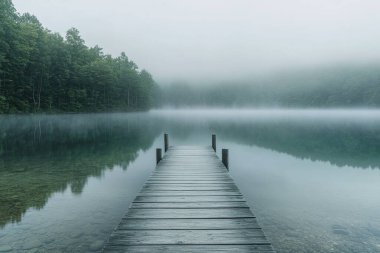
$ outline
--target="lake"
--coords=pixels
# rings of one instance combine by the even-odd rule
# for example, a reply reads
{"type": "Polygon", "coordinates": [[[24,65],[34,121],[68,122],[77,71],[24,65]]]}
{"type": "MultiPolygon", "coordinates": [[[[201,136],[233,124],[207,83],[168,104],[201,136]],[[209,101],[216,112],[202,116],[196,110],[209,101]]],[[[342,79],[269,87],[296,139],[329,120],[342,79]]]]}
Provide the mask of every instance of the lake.
{"type": "Polygon", "coordinates": [[[169,133],[171,145],[211,145],[211,133],[217,133],[218,156],[222,147],[230,149],[230,173],[256,215],[268,238],[278,252],[380,252],[380,110],[298,110],[198,109],[194,110],[155,110],[144,113],[123,113],[105,114],[0,116],[0,252],[98,252],[124,214],[155,166],[155,149],[163,146],[163,132],[169,133]]]}

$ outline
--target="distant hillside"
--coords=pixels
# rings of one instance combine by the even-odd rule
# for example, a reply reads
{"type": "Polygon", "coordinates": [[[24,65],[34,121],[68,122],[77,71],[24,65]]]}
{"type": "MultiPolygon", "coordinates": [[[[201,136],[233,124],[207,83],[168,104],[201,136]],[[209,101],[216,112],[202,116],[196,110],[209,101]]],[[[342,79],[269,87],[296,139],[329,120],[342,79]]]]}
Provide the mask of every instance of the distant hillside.
{"type": "Polygon", "coordinates": [[[174,106],[178,107],[189,106],[261,106],[272,107],[276,106],[295,107],[380,107],[380,65],[373,65],[349,66],[313,69],[284,73],[244,82],[230,82],[199,85],[175,84],[161,87],[161,106],[174,106]]]}

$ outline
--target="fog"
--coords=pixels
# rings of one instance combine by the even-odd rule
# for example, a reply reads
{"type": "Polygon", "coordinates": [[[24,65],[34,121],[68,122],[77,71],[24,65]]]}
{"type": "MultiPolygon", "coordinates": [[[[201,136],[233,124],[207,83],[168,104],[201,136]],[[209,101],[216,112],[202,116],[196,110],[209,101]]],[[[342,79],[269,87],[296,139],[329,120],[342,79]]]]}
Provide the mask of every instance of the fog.
{"type": "Polygon", "coordinates": [[[215,82],[249,78],[259,75],[294,69],[353,63],[366,63],[376,61],[380,58],[380,2],[376,0],[288,0],[284,1],[266,0],[207,0],[203,1],[185,0],[113,0],[109,1],[99,0],[14,0],[15,7],[20,13],[29,12],[37,16],[44,26],[63,35],[71,27],[77,27],[89,46],[99,45],[106,52],[115,56],[123,51],[142,68],[149,70],[158,83],[169,83],[175,81],[185,81],[191,83],[207,80],[215,82]]]}

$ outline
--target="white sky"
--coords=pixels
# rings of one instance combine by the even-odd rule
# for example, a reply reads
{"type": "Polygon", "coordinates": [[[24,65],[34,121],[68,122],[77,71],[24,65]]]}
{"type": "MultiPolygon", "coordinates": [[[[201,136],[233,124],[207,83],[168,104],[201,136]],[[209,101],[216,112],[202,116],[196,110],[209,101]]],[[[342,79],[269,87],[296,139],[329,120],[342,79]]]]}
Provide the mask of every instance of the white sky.
{"type": "Polygon", "coordinates": [[[204,79],[215,81],[245,78],[259,73],[297,67],[337,63],[366,62],[380,60],[380,0],[132,0],[13,0],[15,7],[20,13],[29,12],[37,16],[44,26],[51,30],[64,34],[71,27],[77,27],[89,46],[100,45],[106,53],[116,55],[123,51],[142,68],[151,72],[157,81],[165,82],[180,80],[193,82],[204,79]]]}

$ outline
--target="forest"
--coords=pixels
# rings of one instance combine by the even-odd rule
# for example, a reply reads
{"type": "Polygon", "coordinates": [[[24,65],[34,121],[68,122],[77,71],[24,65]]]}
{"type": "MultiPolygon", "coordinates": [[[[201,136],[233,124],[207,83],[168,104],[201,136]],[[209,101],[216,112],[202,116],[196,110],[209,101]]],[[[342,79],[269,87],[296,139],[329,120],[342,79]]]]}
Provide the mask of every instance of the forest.
{"type": "Polygon", "coordinates": [[[69,29],[64,37],[43,27],[36,17],[28,13],[20,14],[16,11],[11,0],[0,0],[0,113],[68,112],[130,111],[145,110],[152,106],[155,91],[157,86],[150,73],[145,70],[139,70],[138,66],[123,53],[116,57],[104,54],[100,46],[88,47],[82,39],[78,30],[74,28],[69,29]]]}

